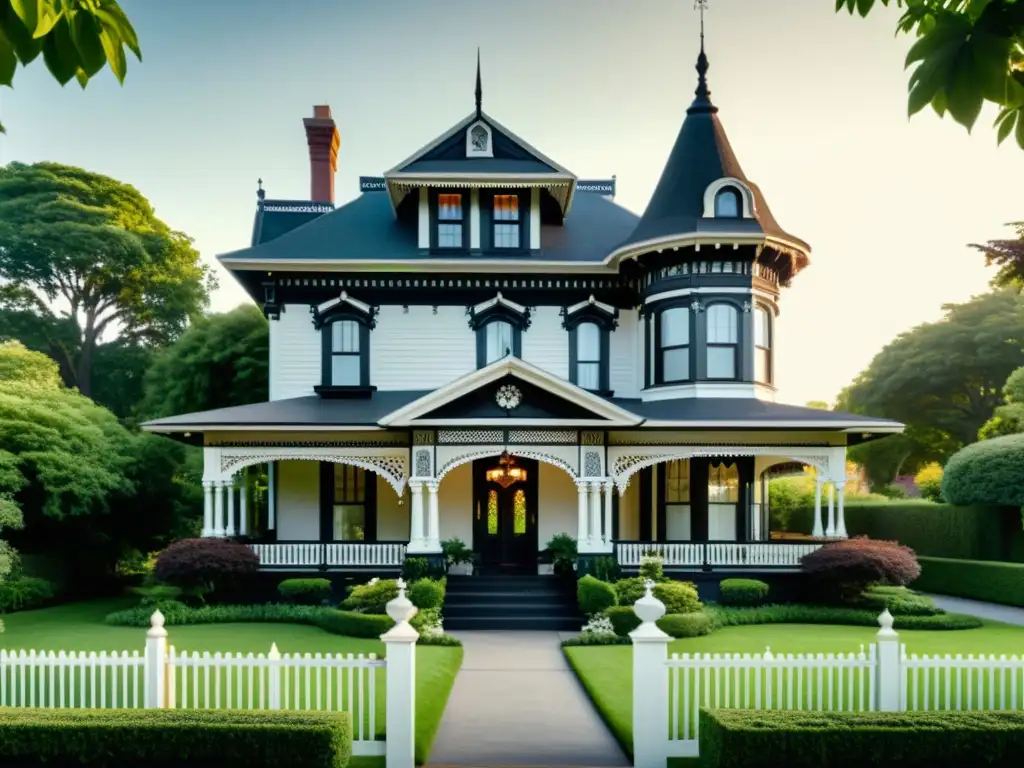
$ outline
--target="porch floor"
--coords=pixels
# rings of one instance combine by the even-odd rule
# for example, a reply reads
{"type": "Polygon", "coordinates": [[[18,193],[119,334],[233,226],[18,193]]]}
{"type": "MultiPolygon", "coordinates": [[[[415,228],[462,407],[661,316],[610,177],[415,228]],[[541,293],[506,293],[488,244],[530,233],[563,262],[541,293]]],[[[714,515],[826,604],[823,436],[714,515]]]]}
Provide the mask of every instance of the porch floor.
{"type": "Polygon", "coordinates": [[[627,766],[631,764],[598,714],[566,660],[559,643],[563,636],[557,632],[459,631],[451,632],[464,643],[464,661],[457,677],[429,759],[430,765],[599,766],[627,766]]]}

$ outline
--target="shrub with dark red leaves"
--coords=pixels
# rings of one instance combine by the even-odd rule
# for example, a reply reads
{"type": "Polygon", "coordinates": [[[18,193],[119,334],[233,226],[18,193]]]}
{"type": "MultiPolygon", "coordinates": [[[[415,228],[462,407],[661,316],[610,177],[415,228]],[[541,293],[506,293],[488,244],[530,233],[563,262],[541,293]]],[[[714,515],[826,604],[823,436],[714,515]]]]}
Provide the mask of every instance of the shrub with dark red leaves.
{"type": "Polygon", "coordinates": [[[259,558],[247,545],[230,539],[206,538],[195,538],[176,541],[158,555],[153,574],[160,581],[180,588],[194,595],[199,596],[235,585],[256,573],[259,567],[259,558]]]}
{"type": "Polygon", "coordinates": [[[801,561],[803,571],[812,577],[823,591],[842,601],[856,600],[868,586],[875,584],[903,586],[911,582],[920,575],[920,567],[914,552],[907,547],[894,542],[857,537],[852,539],[830,543],[803,557],[801,561]]]}

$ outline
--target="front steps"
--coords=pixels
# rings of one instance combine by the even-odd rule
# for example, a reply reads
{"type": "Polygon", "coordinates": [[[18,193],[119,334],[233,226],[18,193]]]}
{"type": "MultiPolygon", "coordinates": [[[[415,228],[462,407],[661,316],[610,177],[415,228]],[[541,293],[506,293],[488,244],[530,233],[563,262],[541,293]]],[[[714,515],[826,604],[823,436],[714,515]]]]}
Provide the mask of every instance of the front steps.
{"type": "Polygon", "coordinates": [[[585,622],[578,612],[573,585],[553,576],[521,575],[487,575],[459,576],[451,575],[447,578],[446,596],[443,608],[444,630],[525,630],[578,631],[585,622]]]}

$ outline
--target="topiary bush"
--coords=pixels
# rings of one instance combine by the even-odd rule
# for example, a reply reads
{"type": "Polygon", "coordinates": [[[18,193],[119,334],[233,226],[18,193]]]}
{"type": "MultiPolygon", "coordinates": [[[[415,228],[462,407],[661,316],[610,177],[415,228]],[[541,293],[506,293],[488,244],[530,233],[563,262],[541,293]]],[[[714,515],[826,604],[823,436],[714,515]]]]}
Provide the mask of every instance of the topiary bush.
{"type": "Polygon", "coordinates": [[[408,598],[420,611],[433,610],[439,610],[444,602],[446,591],[446,581],[423,578],[412,583],[408,590],[408,598]]]}
{"type": "Polygon", "coordinates": [[[580,611],[587,617],[596,616],[617,603],[616,591],[613,586],[590,575],[585,575],[577,582],[577,598],[580,611]]]}
{"type": "Polygon", "coordinates": [[[660,552],[652,550],[644,553],[640,559],[639,569],[638,574],[641,579],[646,580],[659,581],[664,579],[663,565],[664,561],[663,555],[660,552]]]}
{"type": "Polygon", "coordinates": [[[710,616],[702,611],[689,613],[667,614],[657,621],[657,626],[665,632],[674,638],[688,638],[708,635],[713,631],[714,625],[710,616]]]}
{"type": "MultiPolygon", "coordinates": [[[[698,596],[696,586],[690,582],[664,581],[653,586],[652,594],[664,603],[666,608],[666,613],[687,613],[700,610],[701,606],[698,596]]],[[[618,605],[628,607],[631,611],[633,606],[645,593],[645,579],[634,577],[617,581],[615,587],[618,605]]]]}
{"type": "Polygon", "coordinates": [[[853,603],[872,584],[904,586],[919,577],[920,567],[913,551],[895,542],[888,542],[859,537],[842,541],[830,543],[801,558],[802,569],[814,580],[815,585],[826,599],[853,603]]]}
{"type": "Polygon", "coordinates": [[[959,505],[984,504],[1024,508],[1024,434],[1015,434],[983,441],[966,446],[951,457],[946,465],[941,483],[941,493],[950,503],[959,505]]]}
{"type": "Polygon", "coordinates": [[[287,602],[304,605],[320,605],[330,600],[332,590],[330,580],[323,578],[295,578],[283,580],[277,587],[278,594],[287,602]]]}
{"type": "Polygon", "coordinates": [[[754,579],[733,578],[723,580],[720,584],[720,602],[725,605],[751,607],[761,605],[768,601],[769,585],[762,581],[754,579]]]}
{"type": "Polygon", "coordinates": [[[179,539],[158,555],[154,570],[155,577],[161,582],[181,588],[186,594],[202,601],[211,593],[224,592],[239,586],[259,570],[259,558],[247,545],[230,539],[210,538],[179,539]]]}
{"type": "Polygon", "coordinates": [[[633,610],[632,606],[618,605],[607,609],[604,614],[610,621],[616,634],[621,637],[625,637],[640,625],[640,619],[633,610]]]}

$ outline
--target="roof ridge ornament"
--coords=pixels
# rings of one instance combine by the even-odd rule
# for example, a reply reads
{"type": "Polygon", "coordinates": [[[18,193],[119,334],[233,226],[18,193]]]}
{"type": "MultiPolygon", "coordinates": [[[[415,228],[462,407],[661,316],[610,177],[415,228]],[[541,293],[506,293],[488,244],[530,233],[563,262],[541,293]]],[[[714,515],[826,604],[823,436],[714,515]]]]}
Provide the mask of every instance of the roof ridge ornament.
{"type": "Polygon", "coordinates": [[[476,117],[479,119],[482,115],[482,81],[481,74],[480,49],[478,45],[477,52],[476,85],[475,90],[475,95],[476,117]]]}
{"type": "Polygon", "coordinates": [[[700,19],[700,49],[696,65],[698,76],[698,84],[695,93],[696,98],[688,109],[688,113],[703,112],[717,113],[717,109],[710,100],[710,92],[707,81],[707,74],[709,67],[709,62],[705,51],[704,40],[705,36],[704,27],[704,13],[708,6],[708,0],[695,0],[693,7],[699,11],[700,19]]]}

